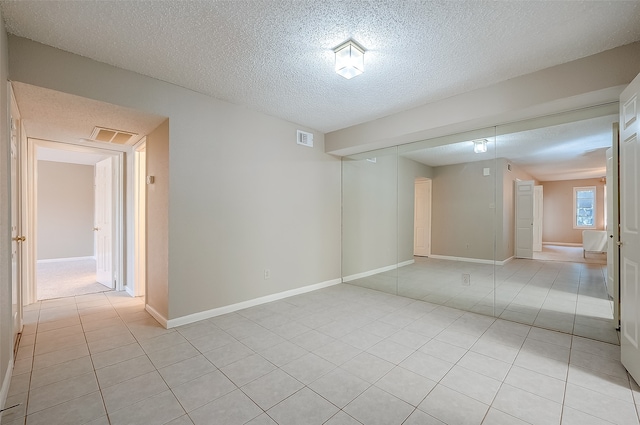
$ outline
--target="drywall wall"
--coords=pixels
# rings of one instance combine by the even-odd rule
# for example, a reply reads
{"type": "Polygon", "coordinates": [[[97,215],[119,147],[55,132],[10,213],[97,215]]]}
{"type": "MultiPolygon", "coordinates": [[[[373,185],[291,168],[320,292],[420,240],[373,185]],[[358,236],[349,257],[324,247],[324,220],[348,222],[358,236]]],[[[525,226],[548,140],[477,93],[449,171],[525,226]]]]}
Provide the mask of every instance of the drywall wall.
{"type": "Polygon", "coordinates": [[[535,184],[539,184],[537,180],[508,159],[504,158],[499,158],[496,160],[498,173],[497,194],[496,205],[502,206],[502,213],[498,212],[498,220],[496,224],[496,261],[504,261],[514,256],[515,222],[515,209],[514,192],[515,182],[518,180],[524,181],[529,180],[533,180],[535,184]],[[510,163],[511,170],[508,169],[510,163]]]}
{"type": "Polygon", "coordinates": [[[594,55],[498,83],[484,88],[465,93],[375,120],[326,134],[326,151],[334,154],[347,155],[456,133],[584,107],[618,100],[620,92],[640,71],[640,41],[594,55]]]}
{"type": "Polygon", "coordinates": [[[494,235],[496,226],[495,191],[496,185],[495,160],[486,160],[474,162],[437,167],[433,167],[432,200],[432,254],[436,255],[486,260],[494,260],[494,235]],[[490,168],[490,176],[484,176],[483,172],[484,168],[490,168]]]}
{"type": "Polygon", "coordinates": [[[38,161],[37,204],[37,226],[38,232],[37,259],[42,260],[75,257],[85,257],[94,255],[94,166],[47,161],[38,161]]]}
{"type": "Polygon", "coordinates": [[[583,179],[579,180],[570,180],[541,182],[543,189],[543,243],[551,243],[582,244],[582,229],[573,229],[573,187],[583,187],[596,186],[596,229],[601,230],[605,229],[604,210],[604,189],[605,183],[599,179],[583,179]]]}
{"type": "Polygon", "coordinates": [[[3,121],[0,125],[5,130],[0,132],[0,184],[0,408],[4,408],[5,399],[9,388],[13,344],[12,337],[12,294],[11,271],[11,233],[10,222],[11,212],[9,174],[10,167],[9,148],[9,133],[6,129],[9,99],[6,81],[8,80],[8,45],[4,22],[0,12],[0,83],[0,115],[3,121]]]}
{"type": "MultiPolygon", "coordinates": [[[[323,133],[234,105],[173,85],[14,36],[10,36],[10,78],[14,80],[169,117],[168,245],[167,278],[169,292],[167,319],[173,319],[285,291],[340,279],[340,205],[341,181],[340,160],[325,153],[323,133]],[[295,144],[297,128],[314,133],[314,148],[309,148],[295,144]],[[264,269],[270,269],[270,279],[264,280],[264,269]]],[[[153,162],[152,154],[147,152],[148,161],[153,162]]]]}
{"type": "Polygon", "coordinates": [[[418,178],[433,178],[433,169],[426,165],[410,159],[399,156],[398,161],[398,263],[402,263],[414,259],[414,216],[415,194],[415,180],[418,178]]]}
{"type": "Polygon", "coordinates": [[[146,280],[145,285],[146,303],[164,318],[168,317],[169,301],[169,282],[168,278],[169,256],[169,185],[169,136],[169,120],[165,120],[160,126],[147,135],[146,148],[146,175],[153,176],[154,182],[146,185],[146,212],[145,216],[146,226],[146,280]]]}
{"type": "Polygon", "coordinates": [[[343,158],[342,165],[343,180],[342,207],[342,226],[343,230],[342,243],[342,276],[348,278],[356,274],[365,273],[388,267],[395,267],[398,262],[398,164],[395,147],[381,151],[371,152],[368,158],[343,158]]]}

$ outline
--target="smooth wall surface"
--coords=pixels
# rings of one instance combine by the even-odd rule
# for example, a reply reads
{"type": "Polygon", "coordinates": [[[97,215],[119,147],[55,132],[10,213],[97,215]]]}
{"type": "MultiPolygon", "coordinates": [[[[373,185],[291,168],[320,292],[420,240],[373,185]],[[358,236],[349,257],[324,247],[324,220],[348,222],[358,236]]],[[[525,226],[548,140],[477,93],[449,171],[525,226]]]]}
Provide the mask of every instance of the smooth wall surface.
{"type": "MultiPolygon", "coordinates": [[[[340,184],[340,159],[324,153],[324,135],[318,132],[166,83],[21,38],[10,36],[10,76],[13,80],[137,109],[169,117],[168,247],[167,278],[169,294],[167,320],[285,291],[340,278],[340,184]],[[296,145],[296,129],[314,132],[314,148],[296,145]],[[264,280],[264,269],[270,269],[270,279],[264,280]]],[[[153,163],[152,152],[147,152],[148,161],[153,163]]]]}
{"type": "MultiPolygon", "coordinates": [[[[8,45],[4,22],[0,13],[0,116],[3,121],[0,126],[4,130],[0,132],[0,253],[0,389],[8,389],[9,380],[5,379],[10,366],[12,347],[12,317],[11,250],[11,233],[10,220],[11,214],[9,174],[10,167],[9,148],[9,132],[6,126],[8,115],[8,106],[9,102],[7,86],[8,74],[8,45]]],[[[4,400],[0,398],[0,407],[4,407],[4,400]]]]}
{"type": "Polygon", "coordinates": [[[94,166],[46,161],[38,161],[37,203],[38,207],[37,225],[38,232],[37,259],[42,260],[75,257],[85,257],[94,255],[94,166]]]}
{"type": "Polygon", "coordinates": [[[573,229],[573,222],[574,213],[573,208],[573,187],[583,187],[596,186],[596,230],[604,230],[605,226],[604,213],[605,204],[604,199],[604,189],[605,183],[599,179],[582,179],[580,180],[573,180],[541,182],[543,189],[543,243],[551,243],[582,244],[582,229],[573,229]]]}
{"type": "Polygon", "coordinates": [[[480,161],[437,167],[433,168],[432,233],[432,254],[442,256],[459,257],[492,261],[494,257],[494,236],[496,223],[495,198],[496,179],[495,174],[495,160],[480,161]],[[486,168],[490,169],[490,176],[484,176],[482,172],[486,168]]]}
{"type": "Polygon", "coordinates": [[[145,217],[146,225],[146,280],[145,289],[147,305],[153,308],[164,317],[168,317],[169,301],[169,289],[168,272],[169,260],[168,256],[169,242],[168,232],[169,226],[168,214],[169,196],[169,121],[167,120],[148,135],[146,143],[146,175],[154,177],[154,184],[146,184],[146,213],[145,217]]]}

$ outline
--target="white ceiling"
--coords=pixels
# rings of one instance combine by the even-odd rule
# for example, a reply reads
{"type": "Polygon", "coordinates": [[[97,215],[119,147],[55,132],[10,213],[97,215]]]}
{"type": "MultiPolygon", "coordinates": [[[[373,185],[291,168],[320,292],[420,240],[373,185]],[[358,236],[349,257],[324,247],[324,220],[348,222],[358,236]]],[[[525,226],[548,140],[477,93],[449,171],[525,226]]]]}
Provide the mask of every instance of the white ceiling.
{"type": "Polygon", "coordinates": [[[167,118],[94,100],[13,81],[12,85],[21,116],[26,128],[27,136],[36,139],[70,143],[77,143],[85,139],[89,139],[95,126],[106,128],[126,131],[136,134],[127,144],[134,144],[139,140],[161,124],[167,118]]]}
{"type": "Polygon", "coordinates": [[[575,179],[598,178],[605,176],[606,170],[605,150],[612,146],[612,124],[618,121],[617,115],[609,115],[600,117],[506,134],[489,138],[487,153],[477,154],[473,152],[473,141],[469,140],[407,152],[403,156],[434,167],[439,166],[464,163],[497,158],[506,158],[540,181],[571,180],[575,179]]]}
{"type": "Polygon", "coordinates": [[[640,40],[640,1],[441,1],[247,0],[234,1],[1,1],[0,7],[10,33],[175,84],[326,132],[360,123],[640,40]],[[364,74],[349,81],[333,73],[334,60],[332,49],[351,37],[367,48],[364,74]]]}

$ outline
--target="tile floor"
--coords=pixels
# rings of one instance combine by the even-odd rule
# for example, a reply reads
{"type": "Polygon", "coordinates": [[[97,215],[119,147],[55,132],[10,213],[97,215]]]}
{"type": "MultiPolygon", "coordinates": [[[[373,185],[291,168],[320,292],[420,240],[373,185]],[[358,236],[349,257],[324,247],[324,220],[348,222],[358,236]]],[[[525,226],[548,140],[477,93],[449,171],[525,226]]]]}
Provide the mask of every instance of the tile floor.
{"type": "Polygon", "coordinates": [[[594,263],[580,263],[515,259],[501,266],[419,257],[415,257],[415,263],[395,270],[352,281],[351,284],[473,312],[499,317],[517,322],[618,344],[619,340],[613,320],[613,305],[607,294],[605,283],[606,265],[594,263]],[[468,273],[471,278],[471,286],[462,286],[461,273],[468,273]]]}
{"type": "Polygon", "coordinates": [[[20,404],[3,415],[2,425],[141,424],[304,425],[373,424],[389,425],[538,424],[542,425],[639,424],[640,388],[630,379],[619,361],[619,346],[344,284],[179,327],[166,331],[144,311],[142,301],[117,292],[38,302],[25,311],[26,323],[18,353],[7,405],[20,404]]]}

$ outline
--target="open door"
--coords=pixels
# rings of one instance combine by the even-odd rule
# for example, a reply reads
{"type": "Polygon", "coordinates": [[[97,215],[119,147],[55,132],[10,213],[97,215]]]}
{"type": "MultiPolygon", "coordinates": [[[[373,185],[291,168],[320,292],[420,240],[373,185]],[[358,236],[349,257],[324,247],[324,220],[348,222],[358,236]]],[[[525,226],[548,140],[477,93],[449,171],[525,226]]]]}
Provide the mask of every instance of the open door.
{"type": "Polygon", "coordinates": [[[114,288],[113,257],[113,207],[112,203],[113,193],[113,174],[112,159],[111,157],[96,163],[95,168],[95,224],[94,228],[95,236],[96,274],[96,281],[110,288],[114,288]]]}
{"type": "Polygon", "coordinates": [[[431,201],[432,181],[429,179],[416,179],[415,184],[414,226],[414,256],[428,256],[432,253],[430,251],[431,243],[431,201]]]}
{"type": "Polygon", "coordinates": [[[620,97],[620,139],[619,143],[620,167],[620,289],[621,362],[636,382],[640,382],[640,223],[640,185],[639,176],[640,158],[640,142],[638,134],[640,130],[640,114],[638,100],[640,93],[640,74],[632,82],[623,92],[620,97]]]}
{"type": "Polygon", "coordinates": [[[527,181],[515,181],[515,214],[516,218],[515,245],[515,258],[533,259],[533,238],[534,208],[534,181],[529,180],[527,181]]]}

